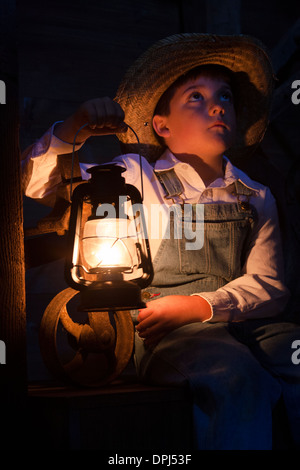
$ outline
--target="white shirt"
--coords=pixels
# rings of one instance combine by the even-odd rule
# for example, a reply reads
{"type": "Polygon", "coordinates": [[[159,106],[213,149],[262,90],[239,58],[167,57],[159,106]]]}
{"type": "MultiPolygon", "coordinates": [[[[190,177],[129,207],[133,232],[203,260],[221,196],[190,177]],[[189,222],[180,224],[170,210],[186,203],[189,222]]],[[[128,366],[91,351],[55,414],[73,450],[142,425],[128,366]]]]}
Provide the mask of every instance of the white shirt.
{"type": "MultiPolygon", "coordinates": [[[[279,224],[275,200],[268,188],[254,181],[236,167],[225,157],[225,173],[223,178],[218,178],[207,187],[193,167],[176,159],[168,149],[154,165],[156,171],[174,168],[183,186],[183,196],[185,203],[201,203],[236,202],[236,197],[228,189],[232,183],[239,180],[256,194],[251,197],[251,204],[257,209],[258,221],[255,225],[250,243],[252,248],[242,269],[242,275],[213,292],[195,292],[195,295],[200,295],[210,303],[212,316],[209,321],[240,321],[252,318],[271,317],[281,313],[289,297],[289,293],[283,282],[283,264],[279,224]]],[[[25,186],[25,195],[32,198],[39,199],[50,205],[54,203],[56,190],[61,181],[60,174],[56,166],[57,155],[72,152],[72,145],[62,141],[53,135],[53,126],[40,140],[24,152],[22,163],[25,186]]],[[[151,206],[157,204],[166,209],[172,202],[165,199],[163,189],[147,160],[142,157],[143,179],[143,201],[146,211],[146,220],[151,222],[151,206]]],[[[127,169],[123,174],[127,183],[136,186],[141,192],[141,180],[139,155],[129,154],[118,156],[115,160],[127,169]]],[[[161,237],[151,239],[151,228],[148,227],[149,241],[153,260],[161,241],[161,237]]],[[[92,164],[80,164],[83,180],[91,177],[86,171],[92,164]]],[[[164,224],[167,219],[163,216],[161,233],[164,233],[164,224]]]]}

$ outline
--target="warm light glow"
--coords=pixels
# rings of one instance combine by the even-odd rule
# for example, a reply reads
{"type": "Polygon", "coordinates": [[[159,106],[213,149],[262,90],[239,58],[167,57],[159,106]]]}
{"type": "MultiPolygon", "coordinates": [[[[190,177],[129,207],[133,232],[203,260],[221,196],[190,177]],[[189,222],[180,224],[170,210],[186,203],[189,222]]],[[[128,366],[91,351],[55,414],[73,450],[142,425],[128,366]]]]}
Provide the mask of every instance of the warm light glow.
{"type": "Polygon", "coordinates": [[[85,225],[83,239],[82,238],[83,255],[88,269],[103,271],[109,268],[118,268],[122,271],[129,271],[138,265],[138,261],[136,245],[136,234],[130,234],[130,222],[126,219],[114,219],[107,218],[103,219],[96,219],[88,221],[85,225]]]}

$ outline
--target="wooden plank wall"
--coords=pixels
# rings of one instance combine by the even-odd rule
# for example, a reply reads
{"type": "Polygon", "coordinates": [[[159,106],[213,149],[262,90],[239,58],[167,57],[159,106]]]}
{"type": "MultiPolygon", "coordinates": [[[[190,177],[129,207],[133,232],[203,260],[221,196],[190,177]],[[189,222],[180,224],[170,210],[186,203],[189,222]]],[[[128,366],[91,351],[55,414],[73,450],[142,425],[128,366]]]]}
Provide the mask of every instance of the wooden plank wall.
{"type": "Polygon", "coordinates": [[[98,96],[113,96],[120,80],[129,65],[153,42],[169,35],[180,32],[196,32],[232,33],[239,32],[256,35],[271,48],[294,22],[295,16],[293,1],[288,0],[282,9],[282,2],[268,0],[263,3],[259,1],[247,2],[236,0],[217,1],[213,0],[144,0],[140,2],[136,0],[113,0],[109,2],[102,0],[48,0],[41,2],[34,0],[24,0],[18,2],[19,22],[19,48],[21,109],[22,113],[21,142],[22,149],[30,144],[44,132],[53,121],[65,118],[82,101],[98,96]]]}
{"type": "Polygon", "coordinates": [[[67,0],[55,1],[48,2],[25,1],[20,3],[19,11],[21,92],[23,102],[24,116],[22,132],[22,144],[27,145],[32,141],[32,137],[37,138],[55,120],[63,119],[84,100],[107,95],[113,97],[121,77],[133,60],[155,41],[180,30],[178,9],[175,2],[150,0],[141,2],[131,1],[82,1],[72,2],[67,0]]]}

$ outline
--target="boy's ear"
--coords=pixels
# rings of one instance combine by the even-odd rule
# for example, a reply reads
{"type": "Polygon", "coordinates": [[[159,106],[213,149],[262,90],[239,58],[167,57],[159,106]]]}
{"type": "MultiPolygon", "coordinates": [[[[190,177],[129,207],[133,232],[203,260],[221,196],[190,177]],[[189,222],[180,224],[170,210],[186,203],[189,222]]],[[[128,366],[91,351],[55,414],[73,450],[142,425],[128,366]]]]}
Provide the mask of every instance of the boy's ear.
{"type": "Polygon", "coordinates": [[[152,122],[154,130],[159,136],[164,138],[169,137],[170,133],[167,123],[167,117],[165,116],[158,115],[154,115],[152,122]]]}

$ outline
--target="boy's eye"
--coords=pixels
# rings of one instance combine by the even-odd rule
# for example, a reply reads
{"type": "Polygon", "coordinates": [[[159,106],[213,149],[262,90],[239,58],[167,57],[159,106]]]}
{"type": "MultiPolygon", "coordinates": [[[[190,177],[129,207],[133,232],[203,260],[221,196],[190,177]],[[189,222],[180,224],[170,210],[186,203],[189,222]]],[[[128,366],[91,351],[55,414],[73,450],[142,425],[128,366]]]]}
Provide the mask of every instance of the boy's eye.
{"type": "Polygon", "coordinates": [[[199,92],[193,92],[189,97],[189,101],[199,101],[203,99],[203,95],[199,92]]]}
{"type": "Polygon", "coordinates": [[[221,94],[221,100],[229,102],[232,102],[233,101],[233,97],[231,92],[227,91],[221,94]]]}

